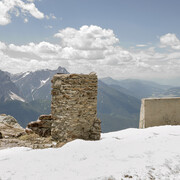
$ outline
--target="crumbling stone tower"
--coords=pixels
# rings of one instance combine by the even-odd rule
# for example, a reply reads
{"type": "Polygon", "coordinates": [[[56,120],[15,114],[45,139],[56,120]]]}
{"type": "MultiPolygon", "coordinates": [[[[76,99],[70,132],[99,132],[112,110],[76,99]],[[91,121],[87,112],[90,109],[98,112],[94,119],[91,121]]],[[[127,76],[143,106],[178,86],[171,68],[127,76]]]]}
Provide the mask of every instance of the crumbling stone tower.
{"type": "Polygon", "coordinates": [[[97,74],[92,73],[88,75],[82,74],[57,74],[53,76],[52,83],[52,97],[51,112],[53,121],[52,122],[51,133],[53,140],[65,142],[71,139],[76,139],[78,138],[88,140],[96,140],[100,139],[100,131],[101,133],[100,121],[97,117],[97,74]]]}

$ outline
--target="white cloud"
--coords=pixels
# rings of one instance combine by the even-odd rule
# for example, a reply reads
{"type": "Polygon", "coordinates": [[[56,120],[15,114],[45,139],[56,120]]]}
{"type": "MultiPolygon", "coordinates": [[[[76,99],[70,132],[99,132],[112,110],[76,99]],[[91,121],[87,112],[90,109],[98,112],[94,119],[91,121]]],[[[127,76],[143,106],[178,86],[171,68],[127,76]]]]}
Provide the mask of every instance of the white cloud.
{"type": "Polygon", "coordinates": [[[118,40],[115,36],[112,30],[108,29],[102,29],[101,27],[90,25],[92,26],[83,26],[78,30],[77,30],[73,28],[68,28],[61,30],[56,34],[53,36],[60,38],[61,40],[62,46],[66,47],[71,47],[75,49],[86,50],[100,50],[105,49],[116,44],[118,41],[118,40]]]}
{"type": "Polygon", "coordinates": [[[166,34],[160,37],[161,48],[162,47],[168,47],[169,46],[173,49],[180,50],[180,40],[175,36],[177,35],[169,33],[167,34],[166,34]]]}
{"type": "Polygon", "coordinates": [[[5,50],[7,48],[6,44],[0,41],[0,50],[5,50]]]}
{"type": "Polygon", "coordinates": [[[58,57],[59,57],[59,53],[60,53],[62,48],[58,45],[49,43],[50,42],[44,42],[44,41],[37,44],[36,44],[32,42],[26,45],[19,46],[12,44],[9,45],[9,51],[11,56],[14,56],[16,52],[16,57],[25,57],[31,59],[29,58],[35,57],[40,60],[47,59],[54,59],[58,57]]]}
{"type": "Polygon", "coordinates": [[[56,69],[59,65],[63,66],[73,73],[87,73],[94,71],[98,73],[99,77],[110,76],[116,78],[124,77],[127,78],[164,77],[175,76],[180,74],[180,51],[160,52],[157,50],[159,49],[152,46],[151,47],[127,49],[123,48],[118,44],[119,40],[115,36],[112,30],[103,29],[97,26],[82,26],[80,29],[68,28],[59,31],[55,36],[59,38],[59,44],[56,44],[44,41],[39,43],[34,43],[32,42],[28,44],[19,46],[20,45],[11,44],[7,45],[0,41],[0,66],[2,70],[14,72],[33,70],[44,68],[56,69]]]}
{"type": "Polygon", "coordinates": [[[10,23],[11,21],[11,13],[13,13],[14,12],[16,16],[19,16],[20,12],[21,13],[24,15],[28,14],[27,13],[34,17],[38,19],[42,19],[44,18],[44,14],[38,10],[33,2],[26,3],[21,0],[3,0],[1,1],[0,2],[0,25],[6,25],[10,23]]]}

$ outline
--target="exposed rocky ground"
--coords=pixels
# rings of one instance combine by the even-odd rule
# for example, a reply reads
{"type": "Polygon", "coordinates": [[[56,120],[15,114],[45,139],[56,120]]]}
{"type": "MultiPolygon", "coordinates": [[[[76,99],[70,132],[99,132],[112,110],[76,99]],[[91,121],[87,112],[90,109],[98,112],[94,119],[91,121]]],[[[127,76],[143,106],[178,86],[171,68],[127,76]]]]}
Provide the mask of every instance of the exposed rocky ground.
{"type": "MultiPolygon", "coordinates": [[[[46,123],[42,123],[42,121],[40,120],[32,123],[28,126],[33,129],[26,129],[26,130],[20,126],[17,122],[17,120],[13,117],[5,114],[1,114],[0,117],[0,149],[2,149],[10,147],[29,147],[34,149],[39,148],[43,148],[58,147],[62,145],[63,145],[63,143],[59,144],[56,144],[56,143],[52,141],[51,137],[47,135],[50,132],[48,131],[47,130],[46,134],[42,134],[42,133],[44,130],[44,129],[40,127],[47,125],[47,119],[46,121],[45,119],[46,123]],[[34,123],[36,127],[38,123],[39,127],[39,131],[34,131],[35,127],[32,128],[32,125],[34,123]]],[[[47,127],[44,128],[47,129],[47,127]]]]}

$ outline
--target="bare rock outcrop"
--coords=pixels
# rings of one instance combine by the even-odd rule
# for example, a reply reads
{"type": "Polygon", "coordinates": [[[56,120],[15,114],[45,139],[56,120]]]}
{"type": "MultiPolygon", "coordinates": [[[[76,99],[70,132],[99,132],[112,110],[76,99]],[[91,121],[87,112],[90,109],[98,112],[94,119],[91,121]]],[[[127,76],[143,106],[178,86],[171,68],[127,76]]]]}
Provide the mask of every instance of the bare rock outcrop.
{"type": "Polygon", "coordinates": [[[33,133],[37,134],[42,137],[47,137],[51,136],[51,130],[52,120],[52,116],[50,115],[41,115],[37,121],[31,122],[28,124],[26,130],[25,130],[27,134],[29,134],[33,133]]]}
{"type": "Polygon", "coordinates": [[[31,134],[27,134],[24,129],[20,126],[15,118],[11,116],[3,114],[1,114],[0,117],[0,149],[2,149],[12,147],[21,147],[40,148],[46,148],[55,147],[56,145],[56,143],[52,142],[51,138],[49,137],[43,137],[38,135],[33,132],[31,134]]]}
{"type": "Polygon", "coordinates": [[[0,125],[1,135],[4,139],[5,136],[6,138],[11,137],[19,137],[24,134],[25,134],[24,129],[20,126],[15,118],[9,115],[1,114],[0,117],[0,125]]]}

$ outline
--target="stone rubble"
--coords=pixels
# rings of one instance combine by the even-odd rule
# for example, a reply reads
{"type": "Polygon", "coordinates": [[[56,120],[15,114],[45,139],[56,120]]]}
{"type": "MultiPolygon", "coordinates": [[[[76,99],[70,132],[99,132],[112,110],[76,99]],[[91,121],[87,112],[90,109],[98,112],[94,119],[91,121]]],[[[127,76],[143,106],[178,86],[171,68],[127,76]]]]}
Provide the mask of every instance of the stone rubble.
{"type": "Polygon", "coordinates": [[[37,121],[31,122],[28,124],[26,130],[25,130],[27,134],[30,134],[35,133],[42,137],[47,137],[51,136],[51,130],[52,120],[52,116],[50,115],[41,115],[37,121]]]}
{"type": "Polygon", "coordinates": [[[0,115],[0,149],[8,148],[13,147],[29,147],[34,149],[35,148],[45,148],[56,147],[57,144],[54,143],[51,138],[47,137],[42,137],[37,134],[33,133],[29,134],[25,133],[25,129],[24,129],[19,125],[14,117],[8,115],[2,114],[4,115],[0,115]]]}
{"type": "Polygon", "coordinates": [[[100,140],[101,128],[101,121],[97,117],[97,74],[92,73],[88,75],[82,74],[57,74],[53,76],[52,83],[52,92],[51,115],[41,115],[37,121],[31,122],[27,125],[26,129],[24,129],[17,123],[16,119],[10,116],[3,114],[0,115],[0,149],[11,147],[15,147],[20,146],[34,148],[41,148],[60,147],[66,143],[75,139],[96,140],[100,140]]]}

